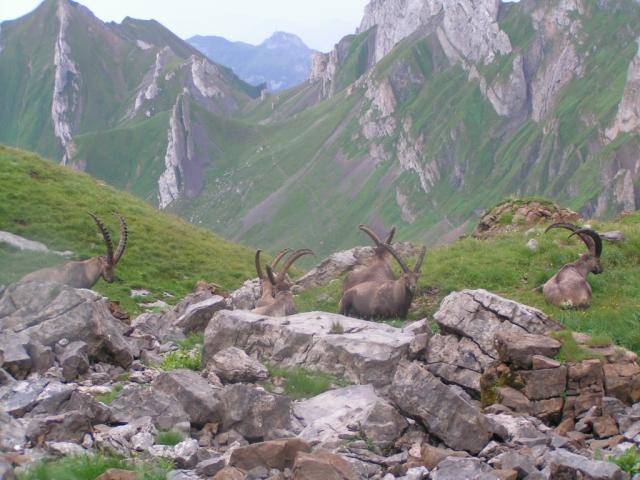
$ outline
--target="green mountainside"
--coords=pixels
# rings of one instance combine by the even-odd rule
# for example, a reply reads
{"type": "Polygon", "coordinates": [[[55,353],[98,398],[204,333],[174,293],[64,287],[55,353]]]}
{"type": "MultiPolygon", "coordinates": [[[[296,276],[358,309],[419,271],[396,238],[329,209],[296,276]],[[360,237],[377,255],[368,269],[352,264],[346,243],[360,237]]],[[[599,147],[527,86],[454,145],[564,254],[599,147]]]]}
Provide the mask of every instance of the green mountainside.
{"type": "MultiPolygon", "coordinates": [[[[128,311],[138,311],[137,302],[165,301],[169,303],[179,300],[192,291],[198,280],[214,282],[229,290],[238,288],[244,280],[254,277],[253,252],[224,240],[202,228],[194,226],[169,214],[163,213],[130,194],[118,191],[97,181],[86,175],[58,166],[31,153],[11,148],[0,146],[0,229],[45,243],[52,250],[74,252],[72,259],[82,259],[105,254],[104,242],[87,212],[95,212],[112,231],[113,240],[117,241],[118,223],[111,213],[118,212],[126,218],[129,228],[129,244],[116,270],[116,281],[110,285],[100,280],[94,289],[121,303],[128,311]],[[132,288],[148,289],[151,295],[133,300],[129,295],[132,288]]],[[[67,258],[56,255],[20,251],[0,242],[0,285],[16,281],[32,270],[65,262],[67,258]]]]}
{"type": "Polygon", "coordinates": [[[156,22],[125,19],[121,25],[101,23],[84,8],[67,0],[47,0],[32,14],[0,26],[0,84],[9,86],[0,93],[0,103],[10,105],[0,113],[0,141],[64,160],[94,176],[231,239],[273,251],[283,247],[311,245],[320,256],[362,241],[355,225],[366,222],[378,229],[398,225],[400,239],[443,244],[470,230],[482,211],[509,195],[544,195],[589,217],[605,218],[640,205],[640,117],[637,112],[640,71],[640,5],[632,0],[522,1],[517,3],[467,2],[461,9],[448,2],[370,2],[358,32],[341,40],[333,51],[316,59],[306,84],[264,97],[224,68],[211,63],[156,22]],[[68,72],[65,89],[55,89],[56,72],[68,72]],[[62,52],[68,63],[56,66],[56,51],[62,52]],[[35,28],[43,32],[34,43],[35,28]]]}

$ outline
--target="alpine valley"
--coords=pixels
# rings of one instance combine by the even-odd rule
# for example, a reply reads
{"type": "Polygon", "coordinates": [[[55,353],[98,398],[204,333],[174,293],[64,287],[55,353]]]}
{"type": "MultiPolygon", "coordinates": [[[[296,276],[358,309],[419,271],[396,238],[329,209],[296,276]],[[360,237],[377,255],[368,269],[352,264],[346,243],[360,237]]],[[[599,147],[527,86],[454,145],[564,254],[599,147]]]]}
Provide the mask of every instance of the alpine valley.
{"type": "Polygon", "coordinates": [[[353,245],[360,235],[354,225],[367,222],[377,228],[398,225],[401,239],[443,243],[471,230],[484,209],[511,195],[544,195],[589,217],[605,217],[640,206],[640,4],[634,0],[523,0],[518,3],[502,3],[498,0],[371,0],[356,33],[341,39],[332,52],[313,54],[309,79],[297,87],[271,94],[241,81],[230,69],[215,63],[158,23],[126,18],[120,24],[102,22],[83,6],[68,0],[45,0],[32,14],[0,24],[0,143],[34,151],[132,193],[154,205],[244,244],[266,246],[271,252],[285,246],[312,244],[319,255],[353,245]]]}

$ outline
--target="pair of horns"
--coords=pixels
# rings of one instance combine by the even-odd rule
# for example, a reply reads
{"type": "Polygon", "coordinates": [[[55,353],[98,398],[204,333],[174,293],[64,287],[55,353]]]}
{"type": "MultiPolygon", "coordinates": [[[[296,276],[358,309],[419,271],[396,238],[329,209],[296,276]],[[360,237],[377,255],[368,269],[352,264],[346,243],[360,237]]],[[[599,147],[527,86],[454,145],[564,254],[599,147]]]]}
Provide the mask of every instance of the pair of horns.
{"type": "MultiPolygon", "coordinates": [[[[291,251],[290,249],[285,249],[278,253],[271,263],[266,268],[269,281],[272,285],[281,284],[285,281],[289,268],[301,257],[305,255],[314,255],[313,251],[309,249],[300,249],[295,251],[288,257],[279,273],[275,276],[274,271],[277,265],[283,257],[291,251]]],[[[261,279],[265,277],[262,276],[262,270],[260,267],[259,257],[261,250],[256,251],[256,269],[261,279]]]]}
{"type": "Polygon", "coordinates": [[[126,222],[120,214],[114,212],[114,215],[118,218],[120,225],[120,236],[118,246],[114,254],[113,245],[109,231],[103,223],[94,213],[88,212],[95,222],[102,235],[106,245],[107,253],[107,260],[110,265],[113,266],[117,264],[122,256],[126,247],[128,239],[128,231],[126,222]]]}
{"type": "Polygon", "coordinates": [[[395,226],[391,229],[384,241],[383,241],[373,232],[371,228],[363,224],[359,224],[358,228],[369,236],[373,240],[377,247],[379,247],[383,244],[390,244],[392,241],[396,230],[395,226]]]}
{"type": "MultiPolygon", "coordinates": [[[[266,278],[262,270],[260,261],[260,257],[262,250],[258,249],[255,255],[255,265],[257,274],[260,279],[263,280],[266,278]]],[[[291,249],[287,248],[279,252],[273,259],[270,264],[272,270],[274,270],[283,257],[291,251],[291,249]]]]}
{"type": "Polygon", "coordinates": [[[602,239],[598,233],[591,229],[581,228],[569,223],[556,223],[549,226],[545,231],[545,233],[555,228],[563,228],[572,232],[569,238],[577,234],[581,240],[585,243],[591,255],[595,256],[596,258],[600,258],[602,251],[602,239]]]}
{"type": "MultiPolygon", "coordinates": [[[[396,260],[401,267],[404,273],[411,273],[411,271],[394,248],[387,244],[380,245],[387,250],[396,260]]],[[[426,252],[426,247],[423,246],[421,250],[413,270],[413,273],[417,273],[420,271],[426,252]]]]}

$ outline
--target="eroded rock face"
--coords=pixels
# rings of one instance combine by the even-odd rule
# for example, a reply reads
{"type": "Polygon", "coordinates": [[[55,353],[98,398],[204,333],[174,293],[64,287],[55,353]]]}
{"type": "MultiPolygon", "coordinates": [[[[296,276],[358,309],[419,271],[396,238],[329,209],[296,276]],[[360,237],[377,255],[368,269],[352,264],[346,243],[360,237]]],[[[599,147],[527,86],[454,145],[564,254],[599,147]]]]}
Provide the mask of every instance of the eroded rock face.
{"type": "Polygon", "coordinates": [[[4,333],[3,342],[11,342],[12,335],[18,338],[26,336],[31,344],[52,348],[63,338],[71,342],[80,341],[87,343],[87,353],[90,359],[110,361],[125,367],[131,364],[135,352],[123,335],[125,326],[111,315],[107,300],[89,290],[74,289],[67,286],[39,282],[10,285],[0,300],[0,328],[4,333]]]}
{"type": "Polygon", "coordinates": [[[441,440],[448,446],[456,450],[465,450],[475,454],[481,451],[489,441],[493,432],[490,423],[474,404],[466,398],[442,382],[418,362],[408,362],[404,361],[398,366],[390,391],[391,398],[402,411],[411,416],[419,419],[425,426],[430,434],[435,436],[441,440]]]}
{"type": "Polygon", "coordinates": [[[229,347],[215,354],[210,360],[206,367],[211,370],[224,382],[232,383],[243,382],[247,383],[256,382],[267,379],[269,375],[266,367],[256,360],[251,358],[241,349],[234,347],[229,347]]]}
{"type": "Polygon", "coordinates": [[[318,445],[328,448],[334,448],[340,446],[348,438],[355,438],[360,434],[375,444],[384,448],[392,445],[408,425],[405,419],[386,401],[377,395],[371,385],[355,385],[326,392],[310,399],[294,403],[294,414],[302,424],[303,428],[299,436],[314,446],[318,445]],[[359,425],[359,430],[354,431],[353,425],[359,425]]]}
{"type": "Polygon", "coordinates": [[[289,367],[298,366],[343,376],[352,381],[365,384],[369,383],[378,388],[384,388],[390,384],[397,365],[402,359],[422,352],[411,352],[411,343],[417,334],[408,332],[385,325],[322,312],[310,312],[282,318],[266,317],[243,311],[221,311],[216,313],[205,331],[205,342],[202,364],[209,364],[214,355],[225,348],[235,346],[258,359],[289,367]],[[333,325],[340,325],[344,333],[331,333],[333,325]]]}
{"type": "Polygon", "coordinates": [[[640,39],[638,39],[638,52],[633,59],[629,66],[627,77],[627,81],[621,102],[618,106],[618,112],[613,125],[606,133],[609,140],[614,140],[620,133],[636,131],[640,130],[640,39]]]}

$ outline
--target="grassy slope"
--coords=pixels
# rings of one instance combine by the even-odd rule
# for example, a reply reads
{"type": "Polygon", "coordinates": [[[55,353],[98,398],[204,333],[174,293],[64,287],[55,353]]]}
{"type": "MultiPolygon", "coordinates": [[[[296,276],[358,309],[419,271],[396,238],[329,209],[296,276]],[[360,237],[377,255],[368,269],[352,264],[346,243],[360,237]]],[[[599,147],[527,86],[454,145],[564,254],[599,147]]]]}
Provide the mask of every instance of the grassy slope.
{"type": "MultiPolygon", "coordinates": [[[[452,291],[482,288],[504,296],[539,308],[571,329],[585,332],[609,335],[615,342],[640,354],[640,211],[609,222],[592,222],[591,225],[599,231],[622,230],[627,240],[619,246],[605,242],[602,259],[605,273],[597,276],[591,275],[587,278],[593,289],[592,307],[586,311],[564,310],[548,305],[541,294],[532,290],[546,281],[564,264],[575,260],[584,250],[583,244],[576,240],[566,241],[567,235],[563,230],[544,235],[539,233],[536,237],[540,248],[534,253],[526,245],[528,238],[523,232],[508,233],[486,241],[467,238],[428,252],[423,265],[423,274],[419,284],[419,291],[411,316],[415,319],[433,315],[444,296],[452,291]]],[[[323,309],[329,311],[337,311],[341,282],[334,282],[328,286],[311,290],[298,297],[298,308],[306,310],[323,309]],[[329,300],[322,294],[328,294],[329,300]]]]}
{"type": "MultiPolygon", "coordinates": [[[[104,244],[87,212],[96,212],[112,230],[115,242],[117,238],[117,222],[111,213],[117,210],[127,219],[130,231],[128,247],[116,272],[117,281],[110,285],[101,280],[96,286],[96,290],[123,304],[129,310],[138,311],[137,305],[129,296],[130,288],[146,288],[153,293],[143,301],[162,298],[165,291],[179,298],[192,290],[197,280],[201,279],[217,283],[228,289],[236,288],[246,279],[254,276],[252,254],[249,250],[221,239],[203,229],[191,225],[171,215],[163,214],[132,196],[103,185],[87,176],[57,166],[30,153],[0,146],[0,229],[43,242],[55,250],[72,250],[76,259],[104,254],[104,244]]],[[[50,255],[33,256],[3,248],[0,252],[0,284],[14,281],[35,268],[60,262],[60,258],[50,255]]]]}

